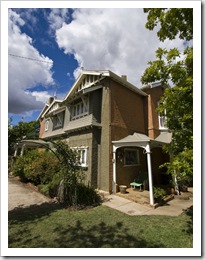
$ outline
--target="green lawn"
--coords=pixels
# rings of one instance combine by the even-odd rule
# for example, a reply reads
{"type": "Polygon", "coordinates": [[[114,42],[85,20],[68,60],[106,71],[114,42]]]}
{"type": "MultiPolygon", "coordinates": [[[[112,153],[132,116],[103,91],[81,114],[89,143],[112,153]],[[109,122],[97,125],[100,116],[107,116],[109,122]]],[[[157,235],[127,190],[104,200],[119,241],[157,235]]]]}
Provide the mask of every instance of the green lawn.
{"type": "Polygon", "coordinates": [[[31,207],[28,209],[14,210],[9,213],[9,247],[12,248],[98,248],[124,248],[128,247],[135,248],[185,248],[192,247],[192,208],[182,214],[178,217],[158,216],[129,216],[125,214],[104,206],[100,206],[89,209],[77,211],[60,208],[54,205],[46,205],[31,207]]]}

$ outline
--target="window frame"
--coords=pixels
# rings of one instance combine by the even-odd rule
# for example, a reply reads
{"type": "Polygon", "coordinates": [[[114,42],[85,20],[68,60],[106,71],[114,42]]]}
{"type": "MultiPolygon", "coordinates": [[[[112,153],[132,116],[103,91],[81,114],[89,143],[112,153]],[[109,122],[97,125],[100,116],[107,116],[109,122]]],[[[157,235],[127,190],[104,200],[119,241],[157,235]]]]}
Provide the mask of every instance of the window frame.
{"type": "Polygon", "coordinates": [[[56,114],[53,116],[53,121],[52,119],[53,123],[53,130],[57,130],[58,129],[63,128],[64,123],[65,111],[61,111],[63,112],[60,112],[56,114]]]}
{"type": "MultiPolygon", "coordinates": [[[[125,167],[136,166],[140,165],[139,149],[135,148],[125,148],[124,151],[124,165],[125,167]],[[135,154],[134,158],[130,158],[129,159],[129,160],[134,159],[136,160],[133,160],[133,163],[128,163],[127,161],[128,159],[128,153],[135,153],[135,154]]],[[[129,156],[130,157],[130,154],[129,156]]]]}
{"type": "MultiPolygon", "coordinates": [[[[168,127],[166,125],[167,122],[166,109],[165,109],[163,114],[159,112],[158,113],[158,119],[159,129],[162,130],[168,129],[168,127]]],[[[158,107],[160,105],[160,101],[158,101],[157,103],[158,107]]]]}
{"type": "Polygon", "coordinates": [[[88,158],[88,147],[83,146],[81,147],[71,147],[72,150],[76,152],[77,152],[78,155],[80,155],[79,162],[77,166],[84,168],[87,168],[88,166],[88,162],[87,164],[88,158]]]}
{"type": "Polygon", "coordinates": [[[49,125],[50,121],[48,118],[45,122],[45,131],[46,133],[49,129],[49,125]]]}
{"type": "Polygon", "coordinates": [[[159,128],[160,129],[168,129],[166,125],[167,119],[166,115],[161,115],[163,114],[158,113],[159,128]]]}
{"type": "Polygon", "coordinates": [[[89,114],[89,98],[85,98],[81,100],[75,104],[72,105],[71,112],[71,120],[74,120],[85,116],[89,114]]]}

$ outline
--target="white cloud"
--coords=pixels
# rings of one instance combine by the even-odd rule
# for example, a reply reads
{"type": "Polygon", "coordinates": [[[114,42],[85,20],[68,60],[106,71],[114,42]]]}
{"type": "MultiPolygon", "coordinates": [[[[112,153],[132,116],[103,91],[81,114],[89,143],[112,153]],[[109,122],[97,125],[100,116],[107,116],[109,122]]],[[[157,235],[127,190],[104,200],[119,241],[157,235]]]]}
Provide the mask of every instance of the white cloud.
{"type": "Polygon", "coordinates": [[[24,112],[42,108],[43,104],[40,100],[36,98],[36,95],[25,93],[26,88],[28,90],[40,84],[47,86],[53,83],[52,73],[51,70],[53,63],[49,58],[39,53],[37,49],[33,47],[32,42],[32,38],[25,34],[21,32],[20,26],[23,26],[25,22],[15,11],[9,10],[9,17],[8,24],[9,22],[8,37],[8,49],[9,54],[45,61],[41,62],[31,60],[24,58],[9,56],[8,72],[9,84],[8,92],[9,100],[9,113],[24,113],[24,112]]]}
{"type": "Polygon", "coordinates": [[[48,17],[48,21],[50,25],[50,27],[53,31],[54,30],[58,29],[62,27],[63,23],[69,16],[69,14],[68,9],[62,8],[53,8],[50,13],[48,17]]]}
{"type": "Polygon", "coordinates": [[[183,46],[183,42],[178,40],[174,41],[167,41],[163,43],[159,42],[156,32],[156,30],[150,31],[145,28],[146,19],[146,14],[143,13],[143,9],[121,9],[76,9],[73,14],[73,19],[71,23],[67,24],[63,23],[62,27],[56,31],[56,40],[59,47],[63,49],[66,54],[72,53],[80,66],[74,71],[74,76],[77,77],[82,66],[86,69],[108,69],[120,75],[127,74],[129,81],[139,87],[141,86],[140,79],[147,66],[147,62],[155,59],[155,52],[158,47],[172,47],[183,46]]]}
{"type": "Polygon", "coordinates": [[[51,95],[48,91],[34,91],[30,93],[29,92],[25,92],[27,93],[32,95],[32,96],[36,97],[36,100],[41,102],[46,103],[51,95]]]}

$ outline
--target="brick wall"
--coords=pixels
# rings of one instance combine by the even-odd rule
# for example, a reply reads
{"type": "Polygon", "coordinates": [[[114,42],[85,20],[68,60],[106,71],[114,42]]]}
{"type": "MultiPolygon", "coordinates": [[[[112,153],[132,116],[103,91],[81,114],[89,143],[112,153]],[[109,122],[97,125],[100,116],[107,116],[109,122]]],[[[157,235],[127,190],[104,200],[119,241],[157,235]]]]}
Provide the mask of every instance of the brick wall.
{"type": "Polygon", "coordinates": [[[158,104],[157,104],[164,92],[164,88],[160,86],[158,87],[143,89],[144,93],[145,92],[149,95],[148,98],[148,136],[151,138],[155,138],[160,134],[159,125],[158,112],[156,112],[156,107],[157,109],[158,104]]]}
{"type": "MultiPolygon", "coordinates": [[[[116,173],[117,171],[116,181],[118,185],[126,185],[129,187],[130,187],[130,183],[133,182],[139,173],[139,171],[146,171],[147,173],[147,158],[146,154],[143,154],[143,149],[138,147],[134,147],[139,150],[139,158],[140,164],[135,166],[124,166],[124,161],[122,162],[117,161],[116,173]]],[[[117,154],[121,152],[124,153],[125,148],[120,148],[117,150],[117,154]]]]}
{"type": "Polygon", "coordinates": [[[41,121],[40,125],[39,138],[41,138],[44,132],[45,128],[45,119],[41,121]]]}
{"type": "MultiPolygon", "coordinates": [[[[147,116],[147,97],[138,94],[115,82],[111,80],[111,123],[110,121],[111,129],[111,141],[119,140],[123,138],[136,132],[140,133],[147,134],[148,123],[147,116]]],[[[118,185],[123,184],[129,186],[130,182],[132,182],[140,170],[147,170],[143,168],[146,166],[146,156],[142,154],[142,149],[139,148],[140,152],[140,165],[136,166],[129,166],[125,167],[124,164],[117,163],[117,167],[116,169],[117,173],[117,177],[116,181],[118,185]]],[[[109,157],[110,165],[109,171],[110,173],[109,178],[110,184],[112,184],[113,176],[113,164],[112,160],[113,156],[113,146],[110,141],[110,159],[109,157]]]]}
{"type": "Polygon", "coordinates": [[[143,133],[147,134],[147,130],[146,111],[146,97],[140,95],[113,81],[112,80],[111,89],[112,87],[111,98],[111,125],[113,130],[112,133],[112,140],[118,140],[126,136],[135,132],[143,133]],[[118,131],[114,131],[117,127],[118,131]]]}

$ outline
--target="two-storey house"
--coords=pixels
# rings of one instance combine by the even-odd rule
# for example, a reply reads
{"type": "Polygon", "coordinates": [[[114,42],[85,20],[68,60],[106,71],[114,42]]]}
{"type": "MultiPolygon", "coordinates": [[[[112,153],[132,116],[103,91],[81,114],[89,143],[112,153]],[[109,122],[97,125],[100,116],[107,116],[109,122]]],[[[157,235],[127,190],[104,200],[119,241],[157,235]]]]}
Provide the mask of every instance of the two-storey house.
{"type": "Polygon", "coordinates": [[[144,171],[148,172],[148,181],[150,192],[150,203],[153,204],[153,182],[157,184],[164,181],[164,177],[163,173],[159,171],[159,165],[163,163],[167,158],[163,153],[161,148],[162,144],[170,142],[170,136],[164,123],[165,117],[160,115],[156,112],[156,108],[165,87],[158,84],[139,89],[127,81],[126,75],[121,77],[110,71],[93,71],[83,70],[83,71],[62,101],[51,97],[39,115],[38,119],[41,125],[40,132],[40,138],[47,140],[61,137],[65,139],[70,147],[77,150],[80,155],[80,162],[86,174],[87,181],[95,187],[101,190],[112,192],[116,192],[119,185],[125,185],[129,186],[139,171],[144,171]]]}

